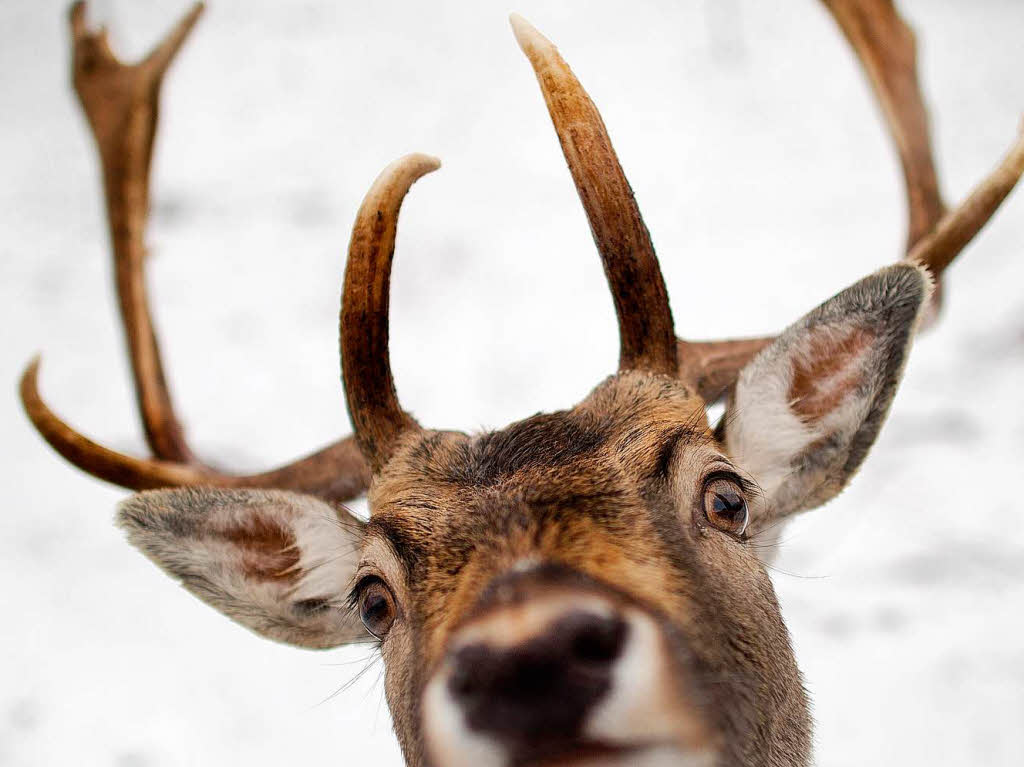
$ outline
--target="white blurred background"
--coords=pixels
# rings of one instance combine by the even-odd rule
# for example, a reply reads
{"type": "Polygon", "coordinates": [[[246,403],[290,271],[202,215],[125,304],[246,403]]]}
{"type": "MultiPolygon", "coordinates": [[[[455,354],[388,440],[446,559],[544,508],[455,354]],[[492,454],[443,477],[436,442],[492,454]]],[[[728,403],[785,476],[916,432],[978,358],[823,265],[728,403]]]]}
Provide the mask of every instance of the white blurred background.
{"type": "MultiPolygon", "coordinates": [[[[392,356],[402,401],[427,425],[476,429],[571,405],[616,365],[614,313],[589,233],[532,72],[513,41],[505,16],[519,10],[557,43],[602,111],[661,255],[679,333],[699,337],[771,332],[901,252],[905,214],[897,162],[854,56],[819,3],[702,0],[627,3],[457,0],[395,3],[213,0],[167,79],[155,163],[149,275],[158,325],[177,403],[199,453],[226,466],[252,470],[276,465],[349,432],[338,379],[337,310],[345,246],[357,204],[380,168],[408,150],[438,154],[446,165],[414,188],[403,211],[393,283],[392,356]]],[[[124,451],[143,453],[116,314],[95,151],[69,84],[64,1],[4,0],[0,5],[0,310],[5,339],[0,363],[4,506],[0,523],[0,765],[48,765],[401,764],[382,694],[379,662],[343,691],[369,658],[365,649],[309,653],[261,641],[192,598],[126,545],[110,520],[122,492],[69,468],[32,432],[15,399],[15,380],[27,358],[43,349],[43,396],[83,432],[124,451]]],[[[815,706],[818,765],[1021,765],[1024,757],[1024,502],[1020,501],[1024,440],[1024,193],[1018,192],[950,271],[944,319],[916,348],[888,424],[862,472],[843,496],[789,529],[775,580],[815,706]]],[[[1024,4],[1017,0],[903,0],[902,8],[917,30],[943,191],[955,203],[1003,156],[1024,111],[1024,4]]],[[[176,0],[95,0],[91,17],[110,24],[116,51],[139,56],[186,7],[176,0]]]]}

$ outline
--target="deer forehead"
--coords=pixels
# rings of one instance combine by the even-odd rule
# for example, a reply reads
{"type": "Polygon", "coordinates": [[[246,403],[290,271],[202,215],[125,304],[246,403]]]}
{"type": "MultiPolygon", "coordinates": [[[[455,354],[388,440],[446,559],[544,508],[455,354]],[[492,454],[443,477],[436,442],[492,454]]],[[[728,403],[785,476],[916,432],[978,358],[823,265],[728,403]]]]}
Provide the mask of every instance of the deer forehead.
{"type": "Polygon", "coordinates": [[[370,495],[371,519],[364,544],[364,561],[391,559],[389,571],[400,570],[414,608],[422,616],[421,627],[443,644],[443,635],[465,615],[494,578],[524,562],[554,560],[627,590],[633,598],[685,621],[688,601],[679,597],[691,592],[696,575],[686,567],[665,568],[666,561],[693,545],[687,538],[665,480],[669,453],[675,469],[696,485],[703,465],[722,453],[708,428],[703,402],[677,381],[628,373],[610,378],[573,410],[533,416],[499,431],[473,436],[452,432],[423,432],[404,444],[374,482],[370,495]]]}
{"type": "Polygon", "coordinates": [[[588,469],[614,470],[613,474],[633,475],[671,434],[683,435],[695,442],[712,442],[703,401],[681,382],[661,376],[628,372],[613,376],[600,384],[585,400],[571,410],[534,415],[500,430],[472,436],[457,432],[425,431],[409,435],[377,477],[369,494],[371,513],[397,502],[412,505],[410,497],[452,494],[454,489],[513,487],[527,492],[542,485],[556,485],[578,477],[592,483],[588,469]]]}

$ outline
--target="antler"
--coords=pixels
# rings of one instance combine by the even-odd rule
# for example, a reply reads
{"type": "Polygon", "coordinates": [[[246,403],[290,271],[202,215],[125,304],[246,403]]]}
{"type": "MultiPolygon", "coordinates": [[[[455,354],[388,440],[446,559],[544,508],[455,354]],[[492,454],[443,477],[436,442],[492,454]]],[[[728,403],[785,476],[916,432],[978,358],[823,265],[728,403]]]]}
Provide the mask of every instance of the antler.
{"type": "Polygon", "coordinates": [[[149,309],[144,278],[145,247],[144,236],[148,213],[150,164],[157,121],[160,86],[166,72],[204,8],[198,2],[140,63],[122,64],[111,51],[104,28],[93,32],[85,22],[85,2],[76,2],[70,10],[73,81],[99,149],[121,317],[131,360],[136,396],[145,434],[155,459],[140,459],[114,452],[86,438],[58,418],[40,398],[37,382],[39,360],[33,360],[22,376],[20,391],[24,408],[38,431],[62,457],[94,476],[133,490],[186,485],[283,488],[313,493],[334,501],[348,500],[364,491],[369,481],[368,469],[352,437],[344,439],[296,462],[263,474],[239,476],[222,473],[198,461],[188,446],[169,393],[149,309]]]}
{"type": "MultiPolygon", "coordinates": [[[[598,111],[555,47],[520,16],[510,18],[517,40],[533,66],[592,231],[612,291],[620,328],[620,370],[635,368],[674,374],[691,383],[705,400],[717,400],[734,384],[740,369],[775,337],[705,341],[674,340],[673,324],[665,287],[651,241],[598,111]]],[[[991,217],[1024,172],[1024,134],[1003,161],[964,202],[948,213],[939,192],[929,136],[927,115],[917,77],[914,37],[889,0],[823,0],[840,26],[868,74],[901,158],[909,217],[906,258],[927,266],[938,281],[943,271],[991,217]]],[[[937,291],[932,311],[937,311],[937,291]]]]}
{"type": "Polygon", "coordinates": [[[340,323],[340,347],[343,376],[348,408],[358,442],[373,471],[377,472],[387,461],[402,434],[418,427],[414,419],[401,408],[395,391],[388,351],[389,329],[388,312],[391,268],[394,254],[398,215],[405,196],[415,180],[441,167],[436,158],[420,154],[410,154],[396,161],[383,170],[367,194],[358,212],[352,234],[345,274],[340,323]]]}
{"type": "MultiPolygon", "coordinates": [[[[196,460],[186,442],[165,381],[143,281],[149,173],[161,80],[203,9],[198,3],[148,56],[137,64],[124,65],[112,54],[104,32],[87,29],[81,1],[71,9],[74,82],[100,150],[118,293],[140,412],[154,459],[139,459],[111,451],[82,436],[57,417],[40,398],[37,385],[38,359],[28,366],[21,381],[21,398],[29,417],[45,439],[66,459],[93,475],[132,489],[185,485],[275,487],[306,491],[340,502],[366,489],[370,470],[383,466],[401,435],[417,425],[398,405],[387,356],[389,279],[399,207],[412,182],[438,165],[422,154],[404,158],[384,171],[363,202],[353,233],[342,314],[342,356],[349,410],[369,466],[351,437],[279,469],[251,476],[226,475],[196,460]]],[[[620,328],[620,370],[637,369],[679,376],[693,383],[705,400],[715,400],[733,385],[739,371],[772,337],[700,342],[675,339],[667,294],[650,238],[597,109],[552,44],[518,16],[511,17],[518,42],[534,68],[595,239],[613,295],[620,328]]],[[[866,69],[900,154],[909,209],[907,258],[925,264],[937,278],[990,218],[1024,172],[1024,130],[1000,165],[955,209],[946,214],[938,188],[916,68],[913,35],[888,0],[824,0],[866,69]]]]}
{"type": "Polygon", "coordinates": [[[147,441],[156,457],[189,463],[193,458],[172,405],[149,312],[143,269],[146,252],[143,239],[148,208],[150,166],[157,118],[160,85],[170,63],[202,13],[203,6],[197,3],[143,61],[133,65],[124,65],[111,53],[105,28],[93,33],[86,24],[84,1],[71,7],[70,18],[73,48],[72,81],[97,143],[101,162],[119,305],[134,377],[137,400],[147,441]]]}
{"type": "Polygon", "coordinates": [[[514,13],[510,18],[517,41],[533,67],[591,228],[613,296],[620,330],[620,370],[637,369],[675,375],[677,370],[676,342],[668,296],[651,239],[599,113],[587,94],[553,44],[521,17],[514,13]]]}
{"type": "MultiPolygon", "coordinates": [[[[948,213],[939,192],[928,128],[928,120],[916,71],[916,47],[913,32],[900,17],[891,0],[822,0],[843,32],[867,74],[901,159],[908,209],[906,259],[926,265],[938,283],[944,271],[969,242],[983,228],[1024,173],[1024,125],[1007,155],[964,201],[948,213]]],[[[706,401],[720,398],[735,382],[740,369],[774,337],[759,338],[703,342],[679,341],[680,375],[693,381],[706,401]]],[[[931,317],[937,313],[941,292],[937,289],[932,296],[931,317]]]]}
{"type": "Polygon", "coordinates": [[[916,67],[916,46],[913,32],[899,16],[890,0],[823,0],[856,53],[869,79],[900,157],[904,178],[908,212],[907,252],[911,250],[919,240],[934,229],[946,210],[938,186],[931,145],[927,111],[924,105],[916,67]]]}

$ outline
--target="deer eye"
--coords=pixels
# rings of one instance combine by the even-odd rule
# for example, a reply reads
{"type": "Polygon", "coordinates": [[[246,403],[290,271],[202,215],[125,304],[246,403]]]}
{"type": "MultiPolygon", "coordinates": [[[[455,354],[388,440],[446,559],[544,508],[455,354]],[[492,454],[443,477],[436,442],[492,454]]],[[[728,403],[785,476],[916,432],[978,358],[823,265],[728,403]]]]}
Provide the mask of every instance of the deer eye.
{"type": "Polygon", "coordinates": [[[705,483],[703,497],[704,514],[708,522],[715,528],[732,535],[739,536],[745,532],[749,519],[747,504],[740,483],[731,477],[717,476],[711,478],[705,483]]]}
{"type": "Polygon", "coordinates": [[[364,579],[357,587],[357,603],[361,621],[368,632],[379,640],[384,638],[394,622],[397,612],[394,598],[390,590],[382,580],[373,575],[364,579]]]}

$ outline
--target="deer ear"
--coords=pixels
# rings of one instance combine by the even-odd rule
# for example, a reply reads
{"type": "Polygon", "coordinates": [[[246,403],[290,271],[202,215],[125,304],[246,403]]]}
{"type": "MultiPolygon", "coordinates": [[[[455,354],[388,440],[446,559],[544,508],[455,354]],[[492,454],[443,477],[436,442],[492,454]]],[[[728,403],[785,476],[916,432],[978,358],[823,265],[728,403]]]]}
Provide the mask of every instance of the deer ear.
{"type": "Polygon", "coordinates": [[[308,648],[326,648],[370,638],[345,603],[345,592],[356,567],[363,523],[345,511],[340,511],[313,497],[280,491],[194,489],[148,491],[133,496],[119,506],[118,521],[132,544],[195,595],[240,624],[267,638],[308,648]]]}
{"type": "Polygon", "coordinates": [[[878,435],[899,382],[912,338],[931,289],[931,279],[923,268],[901,263],[882,270],[862,280],[822,304],[785,331],[742,369],[720,428],[725,446],[731,457],[759,483],[767,499],[765,518],[753,520],[754,530],[772,519],[821,505],[839,493],[858,468],[878,435]]]}

